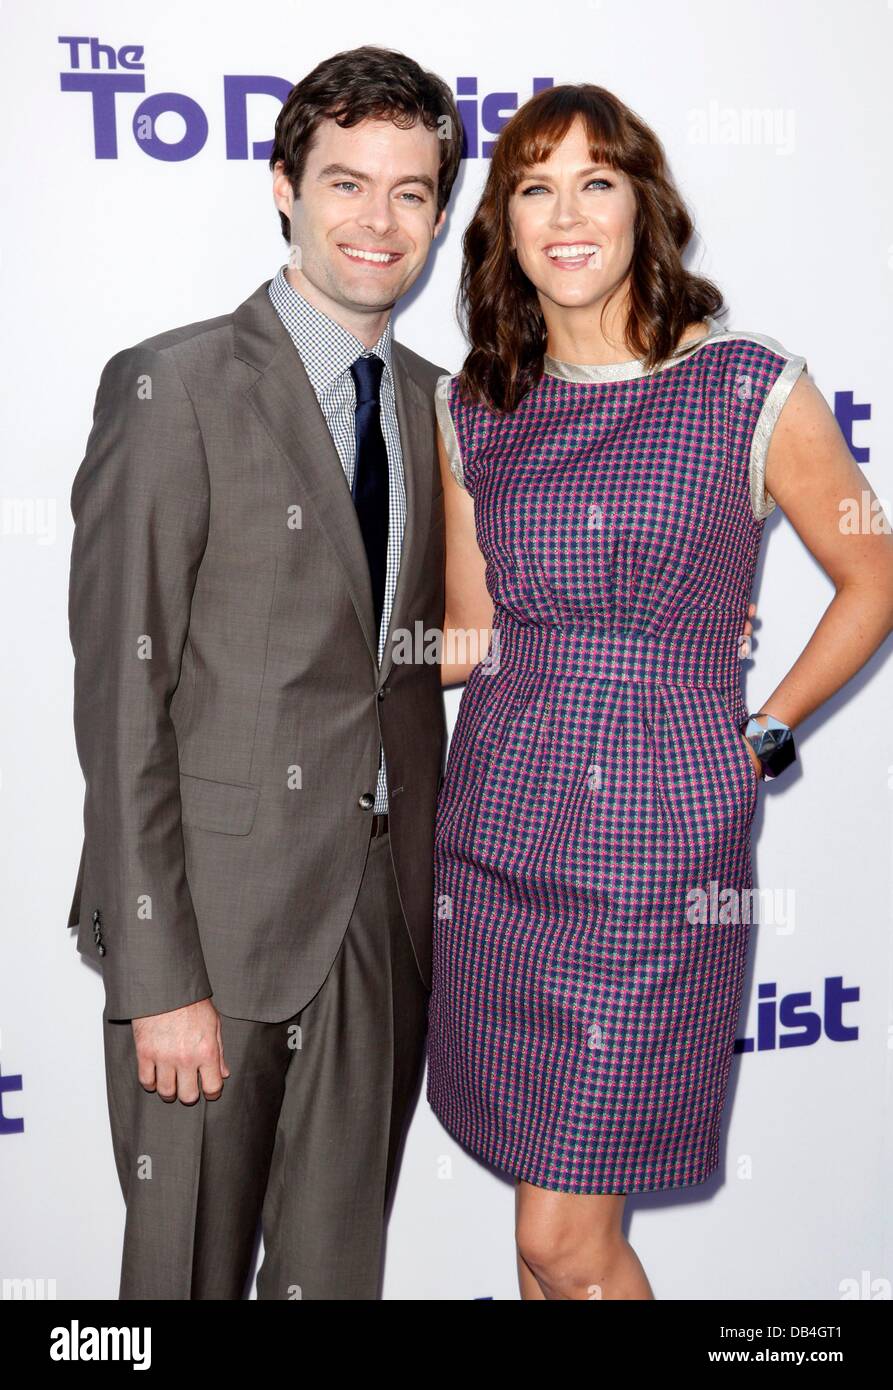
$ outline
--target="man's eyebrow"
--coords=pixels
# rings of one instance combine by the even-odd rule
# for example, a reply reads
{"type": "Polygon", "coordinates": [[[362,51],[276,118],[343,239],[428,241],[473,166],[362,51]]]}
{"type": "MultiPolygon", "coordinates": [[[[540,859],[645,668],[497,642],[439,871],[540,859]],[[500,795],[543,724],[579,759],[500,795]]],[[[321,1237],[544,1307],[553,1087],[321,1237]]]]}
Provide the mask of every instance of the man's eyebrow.
{"type": "MultiPolygon", "coordinates": [[[[335,163],[324,166],[317,175],[317,180],[322,180],[340,174],[358,181],[372,182],[373,178],[370,174],[359,171],[340,164],[335,163]]],[[[406,175],[396,180],[394,186],[412,183],[420,184],[433,194],[437,192],[434,181],[426,174],[417,174],[415,175],[406,175]]]]}

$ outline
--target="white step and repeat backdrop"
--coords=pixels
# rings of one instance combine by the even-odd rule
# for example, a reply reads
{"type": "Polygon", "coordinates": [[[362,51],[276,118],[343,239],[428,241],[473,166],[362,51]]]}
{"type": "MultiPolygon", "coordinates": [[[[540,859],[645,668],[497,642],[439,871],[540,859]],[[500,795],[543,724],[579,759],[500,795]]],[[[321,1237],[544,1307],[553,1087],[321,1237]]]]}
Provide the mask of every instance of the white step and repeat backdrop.
{"type": "MultiPolygon", "coordinates": [[[[287,0],[218,3],[2,0],[0,19],[4,218],[0,238],[2,417],[3,740],[0,791],[4,870],[0,1045],[0,1277],[41,1280],[59,1297],[116,1298],[124,1211],[109,1138],[101,1042],[102,981],[78,956],[65,926],[80,848],[83,787],[73,741],[67,608],[71,482],[84,450],[100,368],[117,349],[169,327],[230,311],[285,260],[265,157],[283,93],[326,54],[369,42],[402,49],[441,74],[460,96],[470,144],[436,256],[395,322],[399,339],[453,371],[464,354],[453,310],[463,233],[486,174],[489,140],[538,82],[593,81],[614,90],[659,132],[699,231],[690,261],[725,289],[731,326],[770,334],[803,356],[889,515],[893,480],[891,289],[893,282],[893,8],[884,0],[688,0],[583,0],[560,12],[527,0],[504,6],[343,1],[328,7],[287,0]],[[189,123],[181,158],[155,159],[133,136],[134,113],[160,93],[159,139],[177,145],[189,123]]],[[[699,1188],[629,1197],[629,1233],[661,1298],[891,1298],[891,1207],[893,679],[889,645],[833,700],[799,729],[800,765],[760,795],[753,835],[762,908],[748,975],[719,1175],[699,1188]]],[[[515,1299],[512,1187],[459,1150],[429,1112],[422,1093],[409,1136],[389,1238],[385,1291],[387,1299],[515,1299]]],[[[752,709],[772,690],[809,638],[833,590],[779,511],[767,521],[758,576],[759,625],[745,680],[752,709]]],[[[446,694],[451,728],[460,692],[446,694]]]]}

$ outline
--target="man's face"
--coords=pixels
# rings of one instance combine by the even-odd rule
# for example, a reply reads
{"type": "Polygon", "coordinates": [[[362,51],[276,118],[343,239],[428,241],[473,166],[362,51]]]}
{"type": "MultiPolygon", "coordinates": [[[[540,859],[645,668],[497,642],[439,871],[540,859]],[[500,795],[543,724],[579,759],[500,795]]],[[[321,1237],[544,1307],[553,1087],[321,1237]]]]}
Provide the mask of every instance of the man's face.
{"type": "Polygon", "coordinates": [[[445,221],[445,210],[436,216],[439,157],[439,136],[419,122],[409,129],[400,129],[392,121],[367,119],[348,129],[327,118],[318,127],[304,167],[299,196],[294,199],[288,178],[277,168],[273,186],[275,203],[291,220],[292,242],[298,249],[290,277],[298,290],[330,315],[335,305],[351,313],[388,311],[419,277],[433,240],[445,221]]]}

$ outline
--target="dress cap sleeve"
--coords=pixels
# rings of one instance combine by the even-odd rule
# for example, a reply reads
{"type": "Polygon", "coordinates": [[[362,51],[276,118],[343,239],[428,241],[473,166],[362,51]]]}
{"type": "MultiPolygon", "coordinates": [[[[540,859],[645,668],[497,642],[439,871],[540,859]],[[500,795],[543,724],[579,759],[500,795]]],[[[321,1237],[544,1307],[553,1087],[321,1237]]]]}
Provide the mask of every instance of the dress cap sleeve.
{"type": "Polygon", "coordinates": [[[766,459],[771,438],[782,409],[793,387],[803,372],[808,370],[806,358],[789,352],[773,339],[763,337],[761,341],[786,360],[765,398],[755,426],[751,444],[749,477],[751,508],[757,520],[761,520],[769,516],[778,504],[766,490],[765,481],[766,459]]]}
{"type": "Polygon", "coordinates": [[[460,486],[465,487],[463,467],[455,426],[449,408],[449,393],[454,376],[444,374],[438,378],[435,387],[435,412],[440,432],[444,442],[451,471],[460,486]]]}

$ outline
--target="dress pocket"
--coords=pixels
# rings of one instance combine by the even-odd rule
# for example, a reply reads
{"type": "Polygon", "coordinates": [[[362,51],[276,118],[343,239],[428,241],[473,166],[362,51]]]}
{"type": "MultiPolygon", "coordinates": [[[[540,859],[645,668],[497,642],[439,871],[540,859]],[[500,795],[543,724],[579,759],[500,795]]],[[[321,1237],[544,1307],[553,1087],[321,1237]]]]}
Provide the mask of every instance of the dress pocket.
{"type": "Polygon", "coordinates": [[[756,770],[738,726],[736,717],[730,705],[722,695],[718,692],[718,707],[723,721],[723,725],[729,739],[739,771],[745,782],[745,793],[749,799],[749,808],[751,815],[755,806],[757,792],[761,779],[756,770]]]}
{"type": "Polygon", "coordinates": [[[692,826],[692,837],[708,843],[731,826],[748,826],[754,813],[759,780],[736,724],[736,713],[721,691],[712,686],[693,689],[675,688],[670,700],[661,689],[660,784],[669,816],[692,826]]]}

